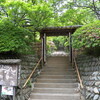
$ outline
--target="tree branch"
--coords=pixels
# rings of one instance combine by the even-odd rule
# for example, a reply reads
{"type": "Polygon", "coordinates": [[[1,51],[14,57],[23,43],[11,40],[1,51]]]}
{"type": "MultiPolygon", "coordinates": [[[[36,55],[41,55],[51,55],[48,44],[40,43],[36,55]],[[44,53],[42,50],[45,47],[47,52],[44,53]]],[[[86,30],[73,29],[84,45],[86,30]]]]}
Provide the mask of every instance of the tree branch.
{"type": "Polygon", "coordinates": [[[93,10],[96,15],[97,15],[98,19],[100,19],[99,9],[100,8],[96,7],[95,2],[95,0],[91,0],[93,1],[92,5],[93,3],[92,12],[93,10]]]}
{"type": "Polygon", "coordinates": [[[30,27],[34,25],[32,25],[22,25],[22,27],[30,27]]]}
{"type": "Polygon", "coordinates": [[[7,17],[9,16],[5,9],[4,8],[3,6],[2,8],[3,12],[5,13],[7,17]]]}
{"type": "Polygon", "coordinates": [[[19,23],[21,21],[26,14],[24,13],[19,20],[19,23]]]}
{"type": "MultiPolygon", "coordinates": [[[[82,6],[77,4],[77,0],[74,0],[75,5],[73,6],[78,7],[90,8],[94,13],[95,13],[99,20],[100,18],[100,8],[97,7],[95,3],[95,0],[92,0],[91,4],[93,4],[91,6],[87,5],[82,6]],[[75,1],[76,1],[76,2],[75,3],[75,1]]],[[[99,1],[100,3],[100,0],[99,1]]]]}

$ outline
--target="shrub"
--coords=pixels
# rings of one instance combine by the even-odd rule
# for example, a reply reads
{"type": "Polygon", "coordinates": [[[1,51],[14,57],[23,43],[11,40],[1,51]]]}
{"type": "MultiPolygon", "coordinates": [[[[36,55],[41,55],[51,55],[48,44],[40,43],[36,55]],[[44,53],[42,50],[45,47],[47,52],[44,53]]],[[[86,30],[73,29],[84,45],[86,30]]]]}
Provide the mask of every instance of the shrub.
{"type": "Polygon", "coordinates": [[[80,28],[76,30],[76,31],[73,35],[73,47],[78,49],[83,48],[84,49],[86,53],[96,55],[100,55],[100,21],[95,21],[97,22],[91,23],[80,28]]]}
{"type": "Polygon", "coordinates": [[[31,49],[30,45],[32,41],[33,36],[31,32],[23,28],[17,26],[13,24],[14,23],[9,20],[1,20],[0,23],[0,53],[12,51],[12,52],[23,53],[27,52],[31,49]]]}

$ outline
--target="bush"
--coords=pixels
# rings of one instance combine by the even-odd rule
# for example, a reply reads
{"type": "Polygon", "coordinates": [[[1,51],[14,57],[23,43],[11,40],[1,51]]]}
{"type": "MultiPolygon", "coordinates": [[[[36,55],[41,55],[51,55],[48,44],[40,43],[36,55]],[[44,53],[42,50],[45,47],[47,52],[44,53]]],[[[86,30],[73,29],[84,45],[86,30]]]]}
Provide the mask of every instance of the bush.
{"type": "Polygon", "coordinates": [[[23,28],[19,27],[15,25],[9,20],[1,20],[0,23],[0,53],[12,51],[12,52],[23,53],[27,52],[31,49],[30,45],[32,41],[33,37],[32,33],[29,31],[23,28]]]}
{"type": "Polygon", "coordinates": [[[76,30],[76,31],[73,35],[73,47],[78,49],[83,48],[84,49],[86,53],[96,55],[100,55],[100,21],[95,21],[97,22],[91,23],[80,28],[76,30]]]}

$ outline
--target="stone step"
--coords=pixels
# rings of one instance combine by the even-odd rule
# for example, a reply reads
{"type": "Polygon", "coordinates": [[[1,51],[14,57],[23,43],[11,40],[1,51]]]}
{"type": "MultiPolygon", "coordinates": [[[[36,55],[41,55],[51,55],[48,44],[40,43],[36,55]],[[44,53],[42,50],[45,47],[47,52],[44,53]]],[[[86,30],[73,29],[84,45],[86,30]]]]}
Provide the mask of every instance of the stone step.
{"type": "Polygon", "coordinates": [[[62,70],[51,70],[47,69],[42,71],[43,72],[49,73],[47,72],[52,73],[75,73],[75,71],[62,70]]]}
{"type": "Polygon", "coordinates": [[[65,68],[55,68],[51,67],[53,68],[46,68],[42,69],[45,70],[56,71],[76,71],[73,69],[68,69],[67,67],[65,68]]]}
{"type": "Polygon", "coordinates": [[[76,79],[77,76],[75,75],[42,75],[42,74],[37,78],[42,78],[49,79],[47,78],[52,79],[76,79]]]}
{"type": "Polygon", "coordinates": [[[56,60],[63,61],[68,61],[69,62],[68,58],[64,57],[59,57],[61,56],[57,57],[51,57],[46,60],[48,61],[52,61],[56,60]]]}
{"type": "Polygon", "coordinates": [[[48,62],[53,61],[54,62],[55,61],[64,62],[68,62],[68,63],[70,62],[66,59],[68,58],[50,58],[52,59],[47,59],[48,62]]]}
{"type": "Polygon", "coordinates": [[[62,62],[56,61],[58,62],[54,61],[56,62],[52,61],[54,62],[50,61],[52,62],[47,62],[47,65],[62,65],[67,66],[71,65],[66,62],[62,62]]]}
{"type": "Polygon", "coordinates": [[[52,67],[57,66],[61,67],[66,66],[71,66],[68,64],[63,64],[54,62],[56,63],[49,62],[51,63],[47,63],[48,66],[54,66],[52,67]]]}
{"type": "Polygon", "coordinates": [[[59,94],[57,93],[62,94],[63,93],[64,94],[68,94],[73,93],[71,94],[76,93],[78,93],[79,92],[77,88],[34,88],[32,92],[35,93],[53,93],[51,94],[55,93],[59,94]]]}
{"type": "Polygon", "coordinates": [[[55,57],[57,58],[50,58],[46,60],[49,61],[55,61],[53,60],[58,61],[64,61],[69,62],[69,60],[65,57],[60,57],[62,58],[58,57],[59,58],[55,57]]]}
{"type": "Polygon", "coordinates": [[[74,83],[78,81],[75,79],[46,79],[40,78],[42,79],[38,78],[37,81],[37,82],[44,83],[74,83]]]}
{"type": "Polygon", "coordinates": [[[48,70],[49,68],[54,69],[66,69],[70,70],[74,68],[70,68],[66,66],[55,66],[51,65],[53,66],[46,66],[49,67],[48,70]]]}
{"type": "Polygon", "coordinates": [[[77,88],[78,87],[78,83],[38,83],[40,82],[36,83],[34,86],[40,88],[49,88],[47,87],[52,88],[77,88]]]}
{"type": "Polygon", "coordinates": [[[73,73],[69,72],[41,72],[41,75],[75,75],[75,73],[71,72],[73,73]]]}
{"type": "Polygon", "coordinates": [[[48,59],[47,62],[53,62],[54,64],[54,60],[56,62],[62,62],[67,63],[68,62],[69,64],[69,61],[65,59],[48,59]]]}
{"type": "Polygon", "coordinates": [[[49,67],[48,66],[44,67],[45,71],[46,69],[53,70],[70,70],[68,71],[72,70],[76,70],[72,67],[68,67],[66,66],[65,68],[59,67],[58,68],[54,67],[49,67]]]}
{"type": "Polygon", "coordinates": [[[60,64],[61,63],[61,64],[67,64],[67,65],[70,64],[68,61],[65,60],[61,60],[61,59],[58,60],[59,59],[47,60],[47,63],[51,63],[52,64],[52,63],[57,63],[57,64],[60,64]],[[53,62],[51,63],[51,62],[53,62]]]}
{"type": "Polygon", "coordinates": [[[69,62],[69,58],[67,57],[61,57],[55,56],[57,57],[49,57],[49,59],[47,61],[46,65],[43,69],[40,75],[37,79],[37,81],[34,85],[34,88],[30,96],[30,99],[28,100],[80,100],[80,96],[78,86],[76,73],[74,69],[69,62]]]}
{"type": "Polygon", "coordinates": [[[50,61],[51,60],[47,61],[47,64],[56,64],[54,63],[58,64],[62,64],[65,65],[63,64],[70,65],[70,63],[66,61],[58,60],[53,59],[54,60],[50,61]]]}
{"type": "Polygon", "coordinates": [[[53,60],[55,61],[51,61],[47,62],[48,66],[49,64],[52,65],[71,65],[66,62],[58,61],[53,60]]]}
{"type": "Polygon", "coordinates": [[[61,69],[62,68],[58,69],[60,68],[46,68],[41,71],[52,71],[52,72],[56,71],[60,71],[63,72],[61,71],[71,72],[75,72],[75,70],[73,69],[69,69],[65,68],[61,69]]]}
{"type": "Polygon", "coordinates": [[[77,94],[52,94],[48,93],[50,94],[46,93],[47,94],[43,93],[34,93],[30,95],[30,98],[34,98],[35,99],[31,99],[29,100],[40,99],[45,100],[43,99],[48,100],[49,99],[50,100],[54,100],[52,99],[57,100],[80,100],[80,96],[77,92],[77,94]]]}
{"type": "Polygon", "coordinates": [[[58,57],[51,57],[47,58],[47,61],[54,60],[52,59],[59,60],[63,60],[68,61],[70,59],[66,57],[56,56],[58,57]]]}
{"type": "MultiPolygon", "coordinates": [[[[52,100],[50,99],[28,99],[31,100],[52,100]]],[[[64,100],[64,99],[51,99],[54,100],[64,100]]],[[[74,99],[69,99],[69,100],[73,100],[74,99]]],[[[77,99],[75,100],[79,100],[81,99],[77,99]]],[[[68,99],[65,99],[65,100],[66,100],[68,99]]]]}
{"type": "Polygon", "coordinates": [[[70,62],[66,59],[68,58],[59,58],[61,59],[57,58],[50,58],[52,59],[47,59],[48,62],[51,62],[49,61],[54,62],[54,61],[65,62],[65,63],[68,62],[68,63],[70,62]]]}
{"type": "Polygon", "coordinates": [[[76,72],[74,70],[62,69],[44,69],[41,71],[46,72],[44,71],[53,72],[76,72]]]}
{"type": "Polygon", "coordinates": [[[52,62],[47,62],[47,65],[60,65],[63,66],[61,65],[67,66],[71,64],[69,64],[66,62],[67,63],[63,62],[55,61],[50,61],[52,62]]]}
{"type": "Polygon", "coordinates": [[[69,59],[70,58],[59,56],[55,57],[54,55],[53,57],[50,57],[46,59],[49,60],[49,61],[54,59],[59,60],[63,60],[68,61],[69,59]]]}
{"type": "Polygon", "coordinates": [[[69,68],[70,67],[72,66],[68,64],[49,64],[47,63],[48,68],[50,66],[56,67],[55,66],[63,67],[64,66],[69,68]]]}
{"type": "Polygon", "coordinates": [[[54,58],[59,59],[66,59],[64,58],[69,59],[69,57],[67,56],[49,56],[48,58],[49,60],[52,59],[56,59],[54,58]]]}

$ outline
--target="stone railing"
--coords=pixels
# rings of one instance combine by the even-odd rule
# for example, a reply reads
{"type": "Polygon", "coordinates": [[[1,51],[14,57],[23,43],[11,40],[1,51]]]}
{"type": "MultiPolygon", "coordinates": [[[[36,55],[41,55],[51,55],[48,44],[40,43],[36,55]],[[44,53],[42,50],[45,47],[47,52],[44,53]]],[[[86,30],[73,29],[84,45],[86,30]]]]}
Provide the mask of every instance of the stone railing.
{"type": "Polygon", "coordinates": [[[77,57],[77,62],[81,77],[82,80],[85,87],[85,94],[84,92],[86,99],[87,100],[100,100],[100,57],[95,57],[89,56],[81,55],[77,57]]]}

